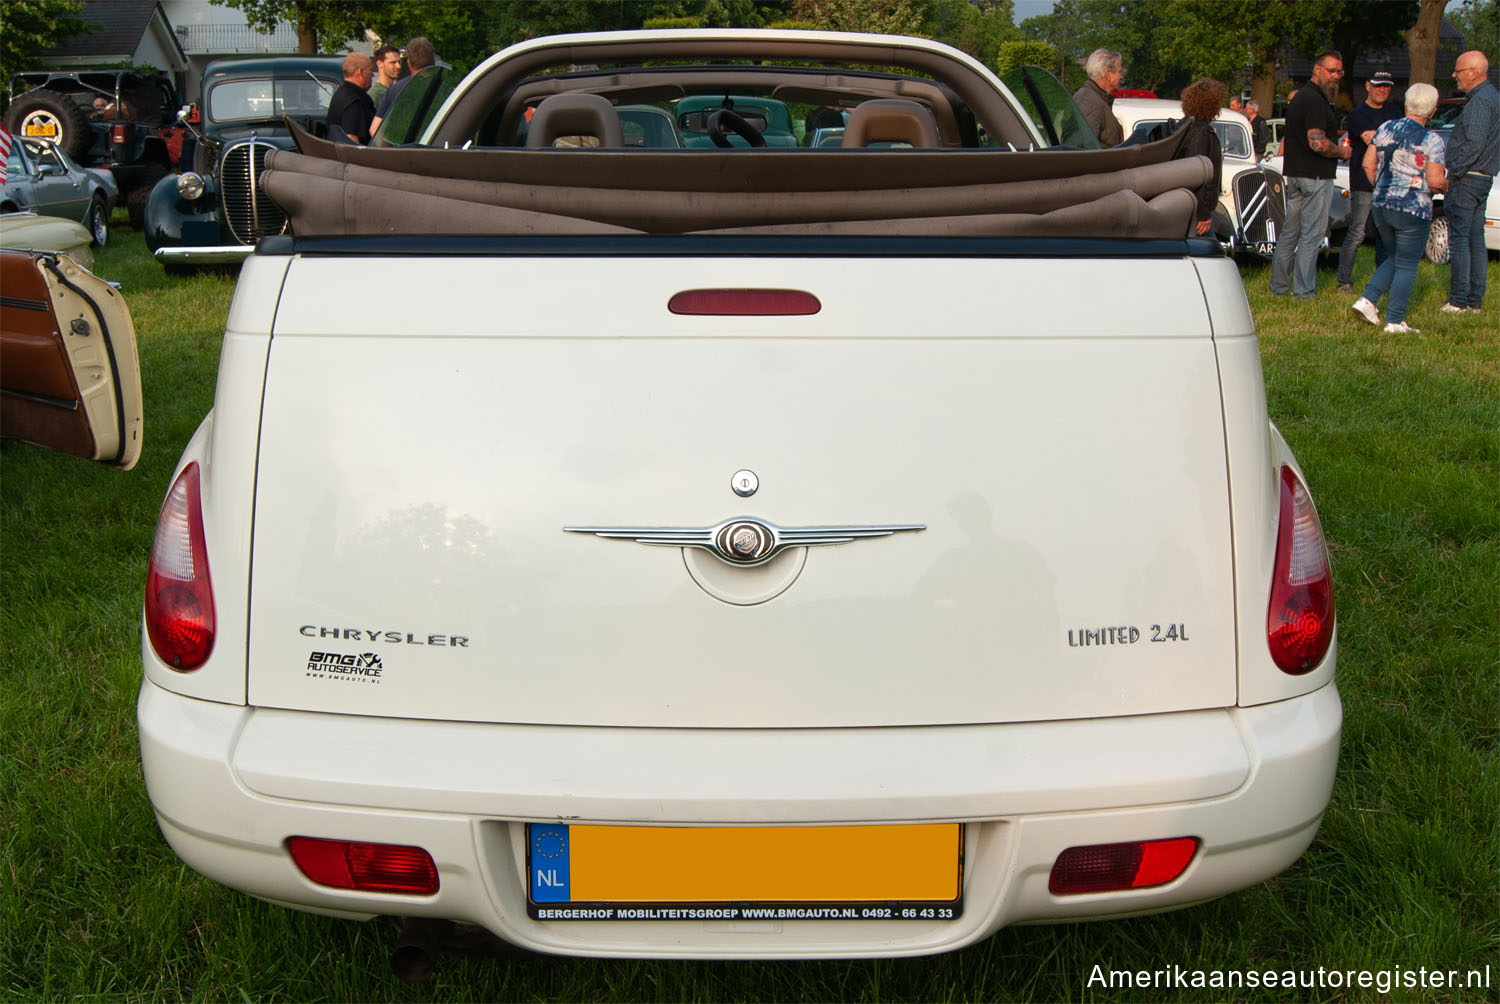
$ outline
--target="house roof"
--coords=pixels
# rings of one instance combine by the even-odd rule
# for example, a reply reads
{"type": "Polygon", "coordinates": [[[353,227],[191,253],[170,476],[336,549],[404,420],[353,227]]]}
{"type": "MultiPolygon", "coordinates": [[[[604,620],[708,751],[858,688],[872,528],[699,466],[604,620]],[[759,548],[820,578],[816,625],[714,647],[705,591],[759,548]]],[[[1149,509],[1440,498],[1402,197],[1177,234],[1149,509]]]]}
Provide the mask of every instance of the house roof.
{"type": "MultiPolygon", "coordinates": [[[[1403,43],[1388,49],[1361,51],[1353,67],[1346,67],[1346,72],[1353,77],[1354,101],[1363,100],[1364,86],[1371,73],[1380,70],[1389,71],[1395,79],[1398,93],[1403,93],[1411,75],[1411,62],[1408,49],[1403,43]]],[[[1445,17],[1440,22],[1437,51],[1436,84],[1440,94],[1457,93],[1448,72],[1459,53],[1463,51],[1465,40],[1463,33],[1445,17]]],[[[1286,63],[1278,77],[1304,82],[1311,76],[1312,60],[1298,58],[1286,63]]],[[[1492,81],[1500,79],[1500,67],[1494,67],[1490,76],[1492,81]]]]}
{"type": "Polygon", "coordinates": [[[159,18],[166,38],[170,38],[185,65],[186,57],[158,0],[87,0],[78,18],[84,22],[100,26],[98,30],[69,38],[44,54],[44,58],[64,56],[75,62],[81,59],[97,63],[128,62],[134,59],[154,19],[159,18]]]}

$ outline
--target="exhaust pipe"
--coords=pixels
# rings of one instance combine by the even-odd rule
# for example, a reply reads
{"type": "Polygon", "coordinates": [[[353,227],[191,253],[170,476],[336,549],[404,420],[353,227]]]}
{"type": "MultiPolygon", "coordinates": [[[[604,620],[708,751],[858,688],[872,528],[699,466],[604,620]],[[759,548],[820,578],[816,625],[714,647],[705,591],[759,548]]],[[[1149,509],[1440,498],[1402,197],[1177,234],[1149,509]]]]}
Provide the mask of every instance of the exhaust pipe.
{"type": "Polygon", "coordinates": [[[407,984],[421,984],[431,977],[441,945],[452,937],[454,923],[446,920],[418,917],[409,917],[401,920],[397,940],[392,952],[390,964],[393,975],[407,984]]]}
{"type": "Polygon", "coordinates": [[[392,950],[390,964],[393,975],[407,984],[421,984],[432,976],[438,956],[445,953],[502,959],[517,959],[531,957],[532,953],[507,942],[478,925],[425,917],[389,917],[398,930],[397,940],[392,950]]]}

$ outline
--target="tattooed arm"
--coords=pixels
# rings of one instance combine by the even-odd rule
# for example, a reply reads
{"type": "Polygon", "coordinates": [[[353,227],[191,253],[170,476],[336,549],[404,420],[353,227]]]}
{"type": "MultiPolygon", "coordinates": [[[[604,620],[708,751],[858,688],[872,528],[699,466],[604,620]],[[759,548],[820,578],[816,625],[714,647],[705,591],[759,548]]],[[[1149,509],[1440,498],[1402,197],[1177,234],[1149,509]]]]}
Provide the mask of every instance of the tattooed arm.
{"type": "Polygon", "coordinates": [[[1348,157],[1351,151],[1347,140],[1340,143],[1336,143],[1328,138],[1323,129],[1309,129],[1307,133],[1308,144],[1310,149],[1317,154],[1334,159],[1343,159],[1348,157]]]}

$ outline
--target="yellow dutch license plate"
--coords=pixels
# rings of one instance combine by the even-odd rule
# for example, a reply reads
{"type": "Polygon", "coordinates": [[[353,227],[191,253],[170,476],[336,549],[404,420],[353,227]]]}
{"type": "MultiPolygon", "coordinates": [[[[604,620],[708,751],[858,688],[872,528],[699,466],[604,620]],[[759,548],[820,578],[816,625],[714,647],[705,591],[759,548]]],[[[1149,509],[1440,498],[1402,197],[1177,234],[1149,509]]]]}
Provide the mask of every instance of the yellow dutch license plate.
{"type": "Polygon", "coordinates": [[[959,824],[811,827],[684,828],[533,824],[527,826],[528,913],[537,920],[951,920],[961,915],[963,828],[959,824]]]}
{"type": "Polygon", "coordinates": [[[57,134],[57,129],[55,125],[43,123],[28,123],[24,130],[24,134],[28,137],[53,139],[57,134]]]}

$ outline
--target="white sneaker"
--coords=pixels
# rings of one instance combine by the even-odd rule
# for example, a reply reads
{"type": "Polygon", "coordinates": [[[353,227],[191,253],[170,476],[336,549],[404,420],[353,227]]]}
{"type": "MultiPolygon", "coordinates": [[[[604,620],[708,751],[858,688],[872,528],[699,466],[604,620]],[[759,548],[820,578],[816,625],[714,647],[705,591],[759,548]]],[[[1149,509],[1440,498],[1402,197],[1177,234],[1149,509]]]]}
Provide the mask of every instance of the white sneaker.
{"type": "Polygon", "coordinates": [[[1352,310],[1372,325],[1377,325],[1381,323],[1378,311],[1373,303],[1362,296],[1351,306],[1352,310]]]}
{"type": "Polygon", "coordinates": [[[1470,308],[1456,306],[1450,302],[1445,302],[1439,309],[1441,313],[1454,314],[1460,314],[1468,312],[1470,308]]]}
{"type": "Polygon", "coordinates": [[[1399,322],[1389,323],[1385,325],[1383,331],[1388,334],[1420,334],[1420,329],[1411,327],[1403,321],[1399,322]]]}

